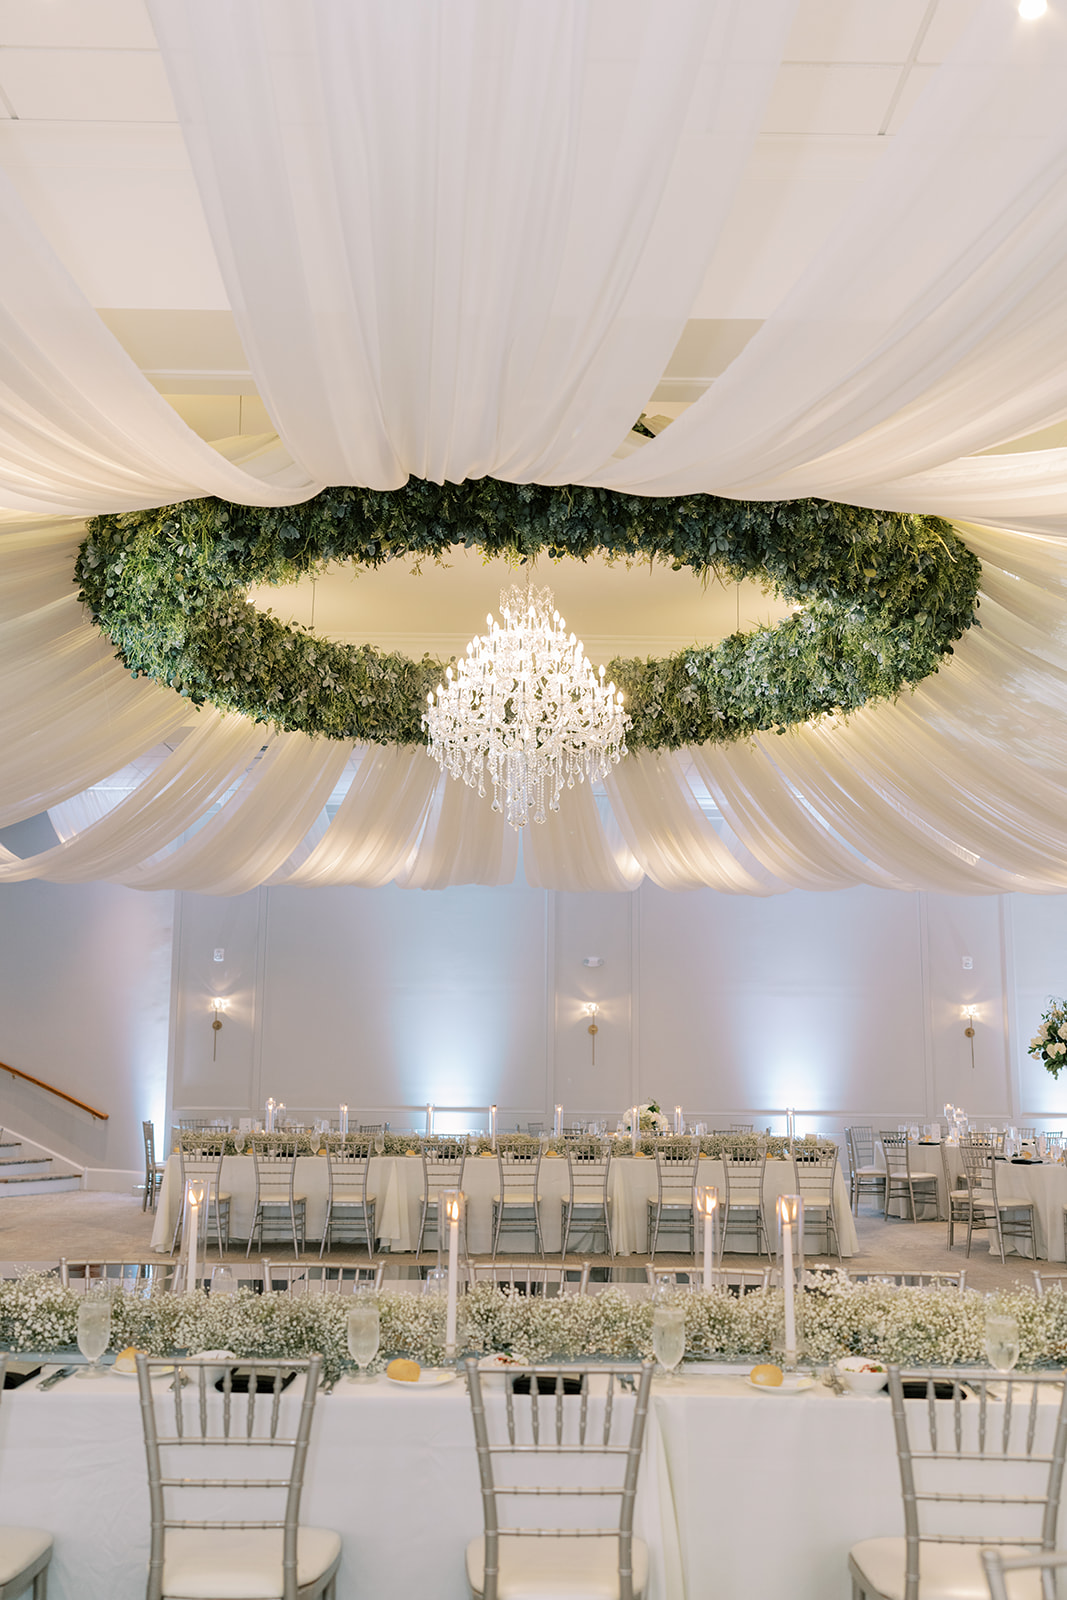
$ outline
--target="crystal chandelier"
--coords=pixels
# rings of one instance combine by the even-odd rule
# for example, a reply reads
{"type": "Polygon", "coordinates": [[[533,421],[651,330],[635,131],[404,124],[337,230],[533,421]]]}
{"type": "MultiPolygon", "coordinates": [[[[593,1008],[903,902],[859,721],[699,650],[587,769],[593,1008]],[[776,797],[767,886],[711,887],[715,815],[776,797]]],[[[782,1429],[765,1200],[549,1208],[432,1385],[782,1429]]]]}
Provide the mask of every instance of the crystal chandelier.
{"type": "Polygon", "coordinates": [[[423,725],[429,736],[429,752],[443,769],[484,795],[486,767],[493,790],[493,805],[514,828],[545,820],[546,808],[558,812],[562,787],[602,778],[626,753],[625,734],[630,724],[614,682],[605,686],[603,665],[597,677],[574,633],[567,635],[550,590],[528,587],[503,590],[499,599],[503,625],[487,615],[488,634],[472,640],[455,673],[448,667],[445,683],[429,694],[423,725]]]}

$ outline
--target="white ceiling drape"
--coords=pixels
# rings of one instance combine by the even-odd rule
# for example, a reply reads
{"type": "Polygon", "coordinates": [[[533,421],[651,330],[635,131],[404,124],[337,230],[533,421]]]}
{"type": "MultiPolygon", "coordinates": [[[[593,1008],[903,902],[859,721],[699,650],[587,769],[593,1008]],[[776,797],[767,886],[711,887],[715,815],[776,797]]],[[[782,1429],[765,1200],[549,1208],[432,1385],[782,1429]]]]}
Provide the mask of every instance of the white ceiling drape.
{"type": "Polygon", "coordinates": [[[1067,384],[1059,357],[1067,322],[1067,123],[1061,113],[1067,30],[1054,15],[1035,33],[1001,0],[984,3],[808,270],[709,392],[659,437],[627,455],[614,454],[663,370],[725,228],[781,54],[794,0],[682,0],[669,11],[613,0],[395,7],[311,0],[254,9],[230,0],[151,0],[215,248],[253,372],[281,437],[210,447],[196,438],[147,383],[70,280],[0,172],[0,343],[0,674],[0,827],[51,808],[60,844],[28,860],[0,851],[0,882],[35,876],[238,893],[260,883],[509,883],[517,870],[517,839],[475,794],[439,776],[423,751],[364,750],[273,732],[130,679],[83,616],[71,580],[81,516],[211,493],[247,503],[292,503],[330,482],[399,485],[409,472],[440,480],[490,473],[521,481],[586,481],[653,495],[702,490],[758,498],[808,494],[953,515],[984,562],[982,619],[938,675],[898,702],[734,746],[630,758],[610,776],[604,796],[565,792],[562,812],[522,841],[526,879],[548,887],[625,891],[647,875],[662,886],[754,894],[868,884],[975,892],[1067,889],[1063,764],[1067,756],[1067,452],[974,453],[1067,417],[1067,384]]]}

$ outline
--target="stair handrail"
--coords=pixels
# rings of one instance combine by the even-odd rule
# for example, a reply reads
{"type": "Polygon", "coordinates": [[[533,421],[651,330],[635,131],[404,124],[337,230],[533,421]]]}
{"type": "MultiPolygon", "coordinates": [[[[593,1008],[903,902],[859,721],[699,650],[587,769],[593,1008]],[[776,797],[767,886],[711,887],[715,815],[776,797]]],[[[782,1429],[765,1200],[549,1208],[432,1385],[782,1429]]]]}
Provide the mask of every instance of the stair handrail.
{"type": "Polygon", "coordinates": [[[68,1102],[91,1115],[94,1119],[109,1120],[109,1113],[102,1111],[51,1085],[36,1077],[0,1061],[0,1070],[9,1073],[14,1077],[22,1079],[68,1102]]]}

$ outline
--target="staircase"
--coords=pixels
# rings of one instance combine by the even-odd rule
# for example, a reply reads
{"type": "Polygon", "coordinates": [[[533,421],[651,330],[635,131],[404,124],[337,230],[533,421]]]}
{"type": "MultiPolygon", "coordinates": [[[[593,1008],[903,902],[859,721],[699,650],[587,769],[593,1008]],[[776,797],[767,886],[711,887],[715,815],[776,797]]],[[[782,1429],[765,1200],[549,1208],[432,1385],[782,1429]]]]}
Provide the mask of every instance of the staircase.
{"type": "Polygon", "coordinates": [[[8,1130],[0,1130],[0,1202],[8,1195],[27,1195],[79,1191],[82,1187],[83,1169],[8,1130]]]}

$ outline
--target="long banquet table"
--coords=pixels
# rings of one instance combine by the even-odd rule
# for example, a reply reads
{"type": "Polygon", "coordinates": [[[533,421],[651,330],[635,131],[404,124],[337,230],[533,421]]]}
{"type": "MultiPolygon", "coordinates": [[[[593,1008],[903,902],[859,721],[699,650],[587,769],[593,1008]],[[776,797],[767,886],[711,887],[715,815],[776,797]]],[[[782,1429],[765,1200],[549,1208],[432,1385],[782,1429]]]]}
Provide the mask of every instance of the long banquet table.
{"type": "MultiPolygon", "coordinates": [[[[376,1199],[376,1229],[383,1247],[395,1252],[412,1252],[416,1247],[423,1189],[422,1162],[413,1157],[383,1156],[372,1159],[368,1184],[376,1199]]],[[[612,1160],[609,1177],[616,1254],[645,1253],[647,1237],[647,1203],[657,1195],[655,1160],[628,1156],[612,1160]]],[[[491,1248],[491,1202],[499,1184],[496,1158],[470,1157],[465,1166],[463,1188],[468,1200],[467,1239],[471,1254],[487,1254],[491,1248]]],[[[255,1188],[252,1158],[245,1156],[227,1156],[223,1165],[222,1186],[231,1196],[230,1236],[246,1240],[251,1222],[255,1188]]],[[[559,1252],[561,1241],[561,1201],[567,1192],[567,1162],[561,1157],[546,1157],[541,1164],[541,1221],[546,1251],[559,1252]]],[[[327,1196],[327,1163],[323,1157],[298,1157],[296,1189],[307,1197],[307,1238],[321,1239],[327,1196]]],[[[158,1201],[152,1244],[153,1251],[169,1251],[182,1194],[178,1155],[169,1157],[158,1201]]],[[[844,1176],[838,1167],[834,1193],[834,1216],[843,1257],[855,1255],[858,1243],[844,1176]]],[[[776,1195],[793,1189],[793,1167],[787,1160],[768,1160],[764,1185],[764,1202],[768,1224],[772,1226],[776,1195]]],[[[716,1160],[701,1158],[700,1181],[722,1187],[722,1164],[716,1160]]],[[[755,1248],[752,1238],[730,1234],[726,1245],[731,1251],[755,1248]]],[[[510,1234],[505,1250],[533,1250],[535,1241],[510,1234]]],[[[811,1231],[808,1240],[809,1253],[827,1254],[821,1235],[811,1231]]],[[[667,1241],[660,1247],[670,1251],[673,1242],[667,1241]]]]}
{"type": "MultiPolygon", "coordinates": [[[[848,1600],[847,1551],[855,1540],[902,1532],[901,1500],[888,1399],[852,1395],[836,1397],[823,1387],[787,1398],[751,1389],[744,1376],[688,1372],[670,1385],[656,1382],[638,1506],[638,1528],[653,1554],[649,1600],[848,1600]]],[[[461,1380],[438,1389],[405,1390],[380,1378],[360,1384],[343,1382],[316,1407],[301,1516],[303,1523],[336,1529],[344,1539],[338,1600],[364,1600],[367,1595],[434,1595],[437,1600],[465,1600],[463,1547],[482,1527],[469,1406],[461,1380]]],[[[46,1394],[30,1384],[4,1395],[0,1411],[0,1504],[4,1523],[46,1526],[56,1537],[50,1600],[142,1600],[148,1545],[149,1510],[135,1380],[110,1375],[96,1382],[68,1381],[46,1394]]]]}

